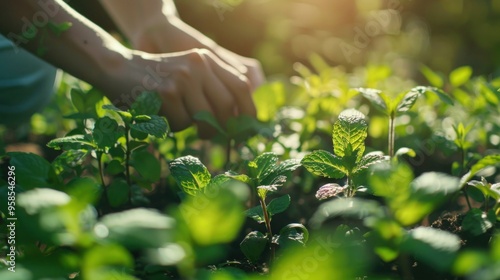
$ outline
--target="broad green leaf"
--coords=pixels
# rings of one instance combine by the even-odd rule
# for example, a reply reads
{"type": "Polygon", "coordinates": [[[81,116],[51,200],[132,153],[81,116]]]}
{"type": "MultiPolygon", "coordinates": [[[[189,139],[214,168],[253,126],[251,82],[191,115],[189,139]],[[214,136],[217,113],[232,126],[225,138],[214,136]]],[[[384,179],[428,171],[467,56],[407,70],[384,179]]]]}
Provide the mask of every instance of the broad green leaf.
{"type": "Polygon", "coordinates": [[[139,249],[160,247],[173,240],[175,220],[154,210],[138,208],[116,213],[109,214],[103,217],[94,228],[94,235],[109,242],[114,242],[130,249],[139,249]]]}
{"type": "Polygon", "coordinates": [[[125,204],[128,201],[129,197],[129,188],[130,188],[125,180],[121,178],[115,178],[111,184],[106,188],[107,196],[109,204],[113,207],[118,207],[125,204]]]}
{"type": "Polygon", "coordinates": [[[194,119],[196,120],[205,122],[209,124],[219,132],[219,133],[223,135],[227,135],[227,134],[225,130],[218,121],[215,117],[214,115],[207,111],[202,111],[200,112],[199,112],[194,115],[194,119]]]}
{"type": "Polygon", "coordinates": [[[98,119],[95,124],[92,134],[93,139],[97,146],[102,149],[109,148],[113,147],[121,136],[124,135],[124,131],[123,127],[119,126],[117,122],[113,119],[109,117],[104,117],[98,119]]]}
{"type": "Polygon", "coordinates": [[[211,179],[211,175],[206,167],[201,163],[199,159],[191,156],[186,156],[184,157],[178,158],[170,162],[170,170],[173,176],[177,183],[185,193],[192,195],[196,195],[200,191],[208,185],[211,179]]]}
{"type": "Polygon", "coordinates": [[[272,83],[266,84],[260,87],[254,92],[252,96],[257,110],[257,119],[263,122],[267,122],[274,119],[278,111],[285,103],[285,92],[284,85],[279,82],[272,83]]]}
{"type": "Polygon", "coordinates": [[[275,171],[277,167],[278,157],[277,155],[271,152],[267,152],[269,153],[264,153],[260,155],[251,162],[249,164],[250,176],[258,179],[259,185],[262,185],[261,181],[274,171],[275,171]]]}
{"type": "Polygon", "coordinates": [[[424,75],[431,85],[436,87],[438,88],[442,88],[444,84],[443,78],[438,74],[433,71],[429,68],[423,65],[421,67],[421,71],[423,75],[424,75]]]}
{"type": "Polygon", "coordinates": [[[456,69],[451,72],[449,76],[450,82],[454,87],[458,87],[466,83],[471,78],[473,71],[471,67],[469,66],[464,66],[456,69]]]}
{"type": "Polygon", "coordinates": [[[476,163],[472,166],[470,171],[462,177],[461,182],[460,182],[462,187],[465,187],[468,181],[469,181],[481,170],[487,167],[499,164],[500,162],[500,154],[496,154],[492,155],[488,155],[481,159],[476,163]]]}
{"type": "Polygon", "coordinates": [[[10,165],[15,167],[16,180],[16,184],[23,187],[26,190],[37,188],[49,187],[54,183],[58,182],[55,171],[49,162],[40,156],[31,153],[15,152],[10,152],[6,154],[10,157],[10,165]]]}
{"type": "Polygon", "coordinates": [[[160,163],[156,157],[147,151],[145,150],[143,151],[137,151],[132,154],[132,165],[137,171],[141,176],[150,182],[156,182],[160,179],[161,173],[161,167],[160,163]]]}
{"type": "Polygon", "coordinates": [[[93,148],[97,148],[97,146],[86,139],[85,135],[71,135],[73,136],[68,136],[60,138],[57,138],[52,140],[47,143],[47,147],[52,148],[56,150],[59,150],[66,145],[77,144],[86,147],[93,148]]]}
{"type": "Polygon", "coordinates": [[[227,120],[226,127],[227,135],[237,143],[240,143],[254,135],[257,134],[260,128],[263,127],[261,123],[258,122],[255,118],[248,115],[239,115],[236,117],[232,117],[227,120]]]}
{"type": "Polygon", "coordinates": [[[296,159],[289,159],[284,161],[283,161],[278,164],[277,168],[276,168],[264,178],[261,180],[261,184],[264,185],[271,185],[273,180],[279,176],[286,176],[288,172],[292,172],[296,169],[301,166],[300,160],[296,159]]]}
{"type": "Polygon", "coordinates": [[[264,236],[265,235],[258,231],[252,231],[246,236],[240,244],[240,248],[244,255],[253,263],[257,263],[259,259],[260,259],[266,248],[268,248],[268,243],[269,239],[264,236]]]}
{"type": "Polygon", "coordinates": [[[239,183],[229,188],[222,188],[210,193],[200,193],[195,196],[190,196],[179,206],[178,211],[179,216],[178,220],[188,229],[187,233],[197,245],[208,246],[223,243],[227,243],[233,241],[238,234],[245,220],[245,216],[243,213],[243,205],[248,197],[239,197],[236,193],[233,188],[247,188],[239,183]]]}
{"type": "Polygon", "coordinates": [[[384,216],[384,210],[378,202],[371,200],[367,200],[356,198],[340,198],[326,202],[320,205],[318,209],[311,218],[310,223],[312,228],[319,228],[327,219],[340,216],[356,218],[362,220],[369,218],[378,218],[384,216]]]}
{"type": "Polygon", "coordinates": [[[342,160],[338,157],[326,151],[319,150],[307,155],[301,160],[301,164],[310,172],[316,175],[335,179],[339,179],[343,177],[348,173],[347,169],[343,165],[342,160]]]}
{"type": "Polygon", "coordinates": [[[260,223],[264,223],[265,221],[265,220],[262,207],[259,205],[257,206],[253,207],[245,211],[245,215],[253,219],[257,222],[260,223]]]}
{"type": "Polygon", "coordinates": [[[289,195],[285,195],[274,199],[267,205],[267,209],[270,216],[272,216],[276,214],[284,212],[289,207],[291,200],[290,196],[289,195]]]}
{"type": "Polygon", "coordinates": [[[427,87],[426,90],[435,94],[439,97],[441,101],[449,105],[453,105],[454,103],[453,99],[450,96],[440,89],[435,87],[427,87]]]}
{"type": "Polygon", "coordinates": [[[79,113],[87,113],[85,101],[84,94],[81,90],[76,88],[72,88],[70,92],[72,104],[73,104],[79,113]]]}
{"type": "Polygon", "coordinates": [[[419,89],[418,87],[411,90],[402,97],[402,98],[397,105],[396,111],[399,112],[406,112],[410,110],[412,108],[416,101],[425,91],[419,90],[420,88],[419,89]]]}
{"type": "Polygon", "coordinates": [[[132,255],[124,248],[118,245],[112,244],[106,244],[104,245],[95,246],[85,251],[85,253],[81,261],[81,270],[86,279],[101,280],[109,280],[113,279],[128,280],[134,280],[136,278],[126,273],[128,271],[133,272],[134,262],[132,255]]]}
{"type": "Polygon", "coordinates": [[[65,151],[55,159],[52,163],[53,168],[58,175],[65,171],[74,171],[76,168],[81,167],[85,158],[89,153],[89,151],[84,149],[80,149],[78,150],[69,150],[65,151]]]}
{"type": "Polygon", "coordinates": [[[380,97],[381,92],[380,90],[367,88],[357,88],[356,90],[362,94],[362,96],[369,100],[371,103],[375,108],[383,113],[388,114],[387,105],[381,96],[380,97]]]}
{"type": "Polygon", "coordinates": [[[380,196],[385,198],[389,205],[393,210],[397,210],[410,196],[410,184],[414,177],[411,169],[405,164],[391,164],[387,163],[385,164],[381,164],[375,165],[370,169],[372,174],[370,174],[368,180],[369,184],[368,187],[376,196],[380,196]]]}
{"type": "Polygon", "coordinates": [[[124,172],[125,170],[125,168],[123,164],[118,160],[113,160],[109,162],[105,169],[108,174],[112,175],[116,175],[124,172]]]}
{"type": "Polygon", "coordinates": [[[371,152],[362,157],[362,158],[356,165],[352,173],[354,175],[368,168],[373,165],[381,162],[388,159],[384,156],[382,152],[371,152]]]}
{"type": "MultiPolygon", "coordinates": [[[[471,274],[475,271],[479,271],[481,267],[485,267],[490,262],[490,258],[485,252],[479,251],[464,251],[458,255],[454,263],[452,270],[454,274],[462,276],[471,274]]],[[[486,279],[483,277],[479,278],[470,278],[473,279],[486,279]]]]}
{"type": "Polygon", "coordinates": [[[460,238],[457,236],[448,232],[428,227],[419,227],[410,231],[404,239],[401,245],[401,250],[414,256],[419,260],[439,271],[444,272],[450,268],[460,247],[460,238]]]}
{"type": "Polygon", "coordinates": [[[140,94],[131,106],[131,111],[134,116],[143,115],[157,115],[159,112],[161,107],[162,101],[158,93],[154,92],[144,92],[140,94]]]}
{"type": "Polygon", "coordinates": [[[490,220],[487,213],[485,213],[480,209],[474,208],[469,211],[465,216],[462,222],[462,230],[476,236],[483,234],[493,227],[493,224],[496,219],[493,213],[493,220],[490,220]]]}
{"type": "Polygon", "coordinates": [[[374,249],[375,253],[381,257],[385,262],[389,262],[394,260],[398,257],[400,244],[405,233],[405,231],[397,222],[392,219],[388,218],[379,219],[369,226],[374,229],[369,236],[369,238],[374,245],[374,249]]]}
{"type": "Polygon", "coordinates": [[[16,210],[15,214],[17,219],[24,222],[16,224],[20,227],[16,227],[16,243],[19,242],[39,241],[49,245],[69,245],[75,243],[74,236],[69,234],[63,219],[64,215],[78,222],[78,216],[73,216],[60,210],[71,202],[71,197],[65,193],[47,188],[39,188],[18,194],[16,200],[16,210]]]}
{"type": "Polygon", "coordinates": [[[131,124],[131,127],[137,130],[142,132],[147,133],[158,138],[166,138],[169,128],[169,126],[167,120],[163,117],[152,115],[151,120],[138,123],[131,124]]]}
{"type": "Polygon", "coordinates": [[[363,114],[355,109],[348,109],[341,112],[337,121],[334,125],[333,136],[334,154],[340,157],[351,156],[351,155],[346,153],[350,150],[357,156],[358,160],[362,157],[365,149],[365,145],[364,142],[367,136],[367,131],[368,125],[363,114]]]}
{"type": "Polygon", "coordinates": [[[429,172],[423,174],[414,180],[411,184],[411,193],[409,198],[399,206],[393,208],[395,212],[394,215],[397,220],[403,225],[407,226],[415,224],[440,206],[444,202],[459,191],[460,187],[458,178],[445,174],[433,172],[429,172]]]}
{"type": "Polygon", "coordinates": [[[301,279],[354,279],[360,275],[367,275],[370,262],[368,258],[370,254],[364,250],[363,246],[342,246],[345,239],[336,237],[332,234],[319,234],[307,242],[307,246],[293,246],[285,249],[285,253],[281,257],[276,259],[271,268],[272,274],[271,279],[288,279],[292,280],[301,279]]]}

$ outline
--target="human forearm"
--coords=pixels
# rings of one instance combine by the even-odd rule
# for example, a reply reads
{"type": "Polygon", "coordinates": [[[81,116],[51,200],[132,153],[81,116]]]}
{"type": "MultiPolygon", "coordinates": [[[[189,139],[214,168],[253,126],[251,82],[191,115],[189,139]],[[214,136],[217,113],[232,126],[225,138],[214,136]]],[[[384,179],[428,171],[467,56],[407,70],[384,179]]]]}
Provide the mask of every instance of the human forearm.
{"type": "Polygon", "coordinates": [[[115,67],[119,68],[121,64],[132,56],[132,51],[127,49],[107,33],[74,11],[61,0],[42,0],[38,1],[28,0],[20,0],[14,1],[0,0],[0,31],[18,46],[34,52],[41,48],[45,50],[42,58],[59,68],[104,90],[110,98],[117,98],[115,90],[110,90],[107,78],[111,77],[115,67]],[[57,24],[64,22],[70,22],[72,27],[58,36],[49,28],[49,22],[57,24]]]}

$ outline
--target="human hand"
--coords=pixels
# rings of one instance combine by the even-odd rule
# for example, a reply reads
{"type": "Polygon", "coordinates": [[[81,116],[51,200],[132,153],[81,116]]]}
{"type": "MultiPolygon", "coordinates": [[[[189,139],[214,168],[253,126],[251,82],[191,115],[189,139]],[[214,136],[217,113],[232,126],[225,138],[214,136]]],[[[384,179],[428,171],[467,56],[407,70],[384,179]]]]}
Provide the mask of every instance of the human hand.
{"type": "Polygon", "coordinates": [[[163,100],[162,107],[160,114],[166,116],[173,131],[178,131],[186,128],[196,122],[200,138],[209,138],[215,134],[215,130],[205,122],[197,122],[192,117],[197,113],[203,111],[211,112],[224,127],[229,118],[244,114],[252,116],[256,116],[256,110],[251,97],[251,86],[249,80],[210,51],[205,49],[193,49],[187,51],[165,54],[151,54],[140,52],[135,52],[134,56],[115,71],[109,71],[114,76],[105,90],[112,96],[112,102],[119,107],[124,106],[128,107],[141,91],[145,90],[158,92],[163,100]]]}

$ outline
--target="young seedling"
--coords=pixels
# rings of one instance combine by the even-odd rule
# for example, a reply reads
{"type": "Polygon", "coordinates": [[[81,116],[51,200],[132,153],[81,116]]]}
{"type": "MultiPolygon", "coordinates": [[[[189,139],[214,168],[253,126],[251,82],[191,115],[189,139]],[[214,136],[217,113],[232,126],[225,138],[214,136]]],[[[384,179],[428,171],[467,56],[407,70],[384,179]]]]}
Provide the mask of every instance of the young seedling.
{"type": "Polygon", "coordinates": [[[453,103],[449,96],[437,88],[431,87],[418,86],[412,89],[408,92],[399,94],[396,98],[392,98],[381,91],[376,89],[362,88],[355,89],[362,94],[365,98],[369,100],[374,107],[389,117],[388,151],[390,158],[393,158],[395,145],[395,120],[397,116],[410,110],[420,96],[427,92],[435,93],[445,103],[452,105],[453,103]]]}
{"type": "Polygon", "coordinates": [[[318,191],[317,196],[320,199],[324,199],[344,193],[345,197],[353,197],[360,186],[356,183],[357,177],[370,166],[386,159],[382,153],[375,152],[364,155],[365,147],[364,141],[367,137],[367,133],[368,125],[363,114],[355,109],[350,109],[342,112],[339,116],[338,120],[334,125],[332,136],[334,150],[334,154],[327,151],[321,150],[315,151],[307,155],[302,159],[301,164],[310,172],[316,175],[336,179],[347,177],[346,184],[343,188],[336,184],[331,184],[324,186],[318,191]]]}

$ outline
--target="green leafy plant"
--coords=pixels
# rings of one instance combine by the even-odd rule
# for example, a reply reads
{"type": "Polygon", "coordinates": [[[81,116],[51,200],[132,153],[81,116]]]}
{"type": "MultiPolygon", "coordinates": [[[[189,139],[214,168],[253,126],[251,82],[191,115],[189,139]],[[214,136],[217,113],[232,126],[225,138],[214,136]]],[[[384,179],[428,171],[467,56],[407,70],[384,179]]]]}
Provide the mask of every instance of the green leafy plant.
{"type": "Polygon", "coordinates": [[[376,89],[361,88],[355,89],[359,92],[368,100],[370,101],[375,108],[389,117],[388,153],[391,158],[395,155],[395,118],[399,115],[408,111],[413,107],[419,97],[428,91],[437,94],[442,101],[448,104],[454,104],[451,98],[438,88],[418,86],[405,93],[401,93],[394,98],[392,98],[381,91],[376,89]]]}
{"type": "Polygon", "coordinates": [[[355,181],[369,166],[384,160],[383,154],[376,152],[365,154],[365,140],[367,136],[367,131],[368,125],[363,114],[356,110],[350,109],[342,112],[334,126],[332,137],[334,149],[334,154],[323,150],[315,151],[307,155],[301,160],[301,164],[310,172],[316,175],[336,179],[347,177],[347,181],[344,187],[332,184],[323,186],[317,193],[318,199],[325,199],[332,196],[336,196],[343,192],[346,197],[353,197],[357,191],[361,186],[355,181]]]}

